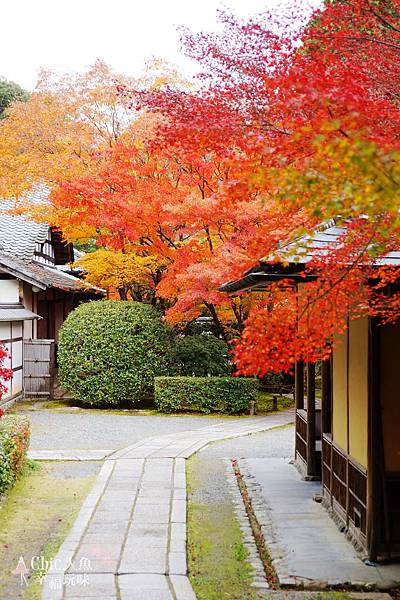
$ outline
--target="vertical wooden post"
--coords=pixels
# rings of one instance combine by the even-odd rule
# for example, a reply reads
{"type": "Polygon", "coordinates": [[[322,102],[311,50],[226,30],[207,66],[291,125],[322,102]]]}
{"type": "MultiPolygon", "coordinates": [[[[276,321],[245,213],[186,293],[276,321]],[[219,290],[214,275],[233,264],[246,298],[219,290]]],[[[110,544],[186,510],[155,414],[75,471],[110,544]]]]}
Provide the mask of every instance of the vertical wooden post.
{"type": "MultiPolygon", "coordinates": [[[[327,458],[324,454],[324,450],[325,446],[323,442],[323,437],[325,433],[332,433],[332,376],[331,372],[332,364],[332,357],[322,362],[322,384],[321,419],[321,439],[322,443],[321,448],[322,486],[323,494],[326,485],[331,492],[332,486],[331,480],[325,482],[325,478],[327,475],[326,470],[324,467],[324,462],[327,458]]],[[[331,460],[330,458],[329,465],[330,466],[329,473],[329,479],[331,479],[332,467],[331,460]]],[[[330,448],[330,452],[332,452],[331,447],[330,448]]]]}
{"type": "Polygon", "coordinates": [[[321,414],[321,433],[332,433],[332,390],[331,367],[331,359],[322,362],[322,391],[321,414]]]}
{"type": "Polygon", "coordinates": [[[350,324],[350,320],[348,317],[347,322],[346,354],[346,474],[345,478],[346,486],[346,498],[345,502],[346,526],[349,527],[350,519],[350,493],[349,470],[350,439],[350,343],[353,343],[352,334],[352,330],[350,324]]]}
{"type": "Polygon", "coordinates": [[[301,361],[298,362],[296,362],[295,369],[295,401],[296,409],[304,409],[304,363],[301,361]]]}
{"type": "Polygon", "coordinates": [[[381,471],[380,440],[379,428],[381,423],[379,390],[380,386],[379,377],[380,366],[379,347],[379,335],[375,321],[370,318],[369,323],[368,366],[368,457],[367,480],[367,548],[369,560],[375,562],[377,559],[381,527],[381,520],[380,518],[382,502],[381,495],[381,471]]]}
{"type": "Polygon", "coordinates": [[[307,367],[307,476],[312,477],[316,476],[316,421],[315,398],[315,365],[308,362],[307,367]]]}

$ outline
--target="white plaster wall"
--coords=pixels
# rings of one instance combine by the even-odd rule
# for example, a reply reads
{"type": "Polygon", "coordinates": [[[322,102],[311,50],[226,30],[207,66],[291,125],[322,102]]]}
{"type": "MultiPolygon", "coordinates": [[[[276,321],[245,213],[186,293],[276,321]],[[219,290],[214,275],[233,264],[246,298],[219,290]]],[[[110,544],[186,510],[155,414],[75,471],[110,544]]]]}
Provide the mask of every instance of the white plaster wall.
{"type": "Polygon", "coordinates": [[[19,282],[14,279],[8,279],[6,280],[0,280],[0,304],[8,304],[19,303],[19,282]]]}

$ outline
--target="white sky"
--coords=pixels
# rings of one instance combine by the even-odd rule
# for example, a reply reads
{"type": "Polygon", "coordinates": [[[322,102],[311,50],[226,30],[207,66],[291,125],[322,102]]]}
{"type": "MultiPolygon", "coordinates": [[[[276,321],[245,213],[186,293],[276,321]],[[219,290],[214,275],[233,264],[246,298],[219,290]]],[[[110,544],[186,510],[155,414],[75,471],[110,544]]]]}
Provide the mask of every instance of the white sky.
{"type": "MultiPolygon", "coordinates": [[[[10,0],[2,2],[1,13],[2,27],[0,39],[0,75],[15,81],[27,89],[33,89],[38,71],[41,67],[62,71],[83,71],[98,58],[102,59],[117,71],[126,75],[138,75],[145,60],[153,56],[165,58],[185,69],[185,61],[179,51],[179,35],[176,30],[176,25],[185,25],[195,30],[203,29],[211,30],[216,28],[216,10],[224,6],[234,10],[239,16],[247,16],[262,11],[265,7],[281,4],[281,0],[58,0],[10,0]]],[[[287,5],[294,0],[282,0],[287,5]]],[[[306,5],[310,0],[300,0],[306,5]]],[[[311,0],[314,5],[318,0],[311,0]]]]}

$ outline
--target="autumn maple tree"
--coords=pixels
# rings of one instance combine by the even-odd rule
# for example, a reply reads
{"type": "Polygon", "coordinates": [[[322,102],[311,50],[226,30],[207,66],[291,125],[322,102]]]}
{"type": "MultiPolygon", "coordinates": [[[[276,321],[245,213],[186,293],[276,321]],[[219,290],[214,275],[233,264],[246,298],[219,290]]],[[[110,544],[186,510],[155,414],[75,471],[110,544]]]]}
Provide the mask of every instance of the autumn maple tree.
{"type": "Polygon", "coordinates": [[[281,20],[268,13],[244,24],[228,14],[220,15],[225,27],[222,34],[184,34],[186,52],[201,63],[200,89],[190,91],[171,88],[142,93],[125,90],[134,107],[144,107],[164,117],[155,141],[149,141],[148,152],[164,154],[170,163],[178,163],[183,176],[192,175],[177,206],[170,198],[175,226],[191,233],[189,237],[180,245],[157,290],[177,301],[167,315],[172,319],[194,316],[202,307],[223,313],[227,303],[218,292],[219,283],[235,277],[259,258],[272,256],[278,243],[288,241],[334,217],[340,224],[350,219],[346,232],[328,257],[316,255],[308,267],[317,277],[314,283],[291,290],[287,285],[272,285],[267,299],[256,299],[235,353],[242,373],[263,373],[269,370],[288,370],[296,359],[315,361],[326,356],[335,332],[345,330],[349,318],[385,312],[393,320],[398,312],[398,299],[395,292],[388,301],[381,284],[397,281],[398,271],[381,268],[377,276],[376,262],[399,245],[398,158],[399,2],[350,1],[328,2],[309,19],[297,9],[281,20]],[[375,287],[364,285],[369,276],[380,282],[375,287]]]}
{"type": "Polygon", "coordinates": [[[8,352],[4,346],[0,345],[0,400],[7,391],[7,382],[12,379],[12,370],[5,366],[6,360],[8,356],[8,352]]]}
{"type": "MultiPolygon", "coordinates": [[[[272,255],[278,243],[288,241],[334,217],[338,223],[353,219],[338,248],[332,248],[330,259],[316,256],[308,268],[319,274],[316,282],[304,289],[289,293],[286,286],[270,286],[275,301],[254,299],[249,303],[255,305],[236,351],[244,373],[286,369],[297,359],[314,360],[325,356],[334,332],[345,328],[348,319],[381,308],[381,289],[364,286],[369,274],[376,274],[375,261],[398,246],[399,240],[398,138],[399,6],[397,2],[359,2],[328,2],[309,19],[295,10],[280,22],[270,13],[244,24],[227,14],[220,15],[225,27],[223,34],[184,35],[187,54],[201,62],[200,88],[194,91],[175,88],[139,93],[135,90],[122,90],[136,108],[143,108],[164,116],[155,140],[149,140],[147,149],[153,156],[161,153],[169,165],[165,174],[168,184],[175,166],[175,180],[183,192],[178,201],[168,191],[162,203],[169,213],[167,221],[178,232],[187,234],[174,249],[174,257],[158,287],[158,293],[176,300],[167,317],[172,319],[191,318],[205,308],[214,316],[227,315],[228,302],[217,290],[222,281],[236,277],[258,259],[272,255]],[[328,313],[332,321],[326,329],[328,313]],[[374,60],[378,48],[380,60],[374,60]]],[[[237,315],[244,297],[229,302],[241,324],[248,313],[237,315]]],[[[385,310],[396,315],[397,299],[395,293],[385,310]]],[[[382,272],[379,281],[388,277],[382,272]]]]}
{"type": "MultiPolygon", "coordinates": [[[[98,60],[83,74],[69,73],[60,75],[50,71],[42,71],[34,90],[26,101],[17,101],[8,107],[7,116],[0,124],[0,192],[2,197],[22,198],[26,207],[26,197],[32,189],[41,187],[50,191],[62,181],[71,181],[83,176],[95,175],[107,159],[109,150],[124,139],[128,143],[136,143],[155,126],[156,118],[150,115],[129,110],[128,101],[118,90],[120,86],[135,86],[139,88],[156,89],[168,81],[180,80],[176,71],[163,61],[153,61],[148,63],[141,76],[135,79],[116,73],[103,61],[98,60]]],[[[60,216],[63,225],[68,225],[67,220],[60,216]]]]}
{"type": "MultiPolygon", "coordinates": [[[[60,170],[54,160],[55,185],[50,199],[60,224],[74,237],[82,226],[102,250],[83,259],[87,278],[99,285],[105,281],[122,296],[133,297],[145,289],[146,300],[156,302],[174,325],[189,321],[201,314],[211,315],[217,334],[228,338],[242,333],[234,349],[240,373],[290,370],[295,360],[315,361],[328,356],[334,334],[345,330],[349,319],[377,313],[387,320],[399,317],[400,303],[394,287],[399,277],[397,269],[376,266],[387,253],[399,247],[399,148],[400,2],[396,0],[328,0],[312,14],[304,10],[303,3],[294,1],[289,10],[268,11],[246,22],[222,11],[219,16],[223,27],[221,33],[182,33],[184,51],[200,65],[196,83],[190,88],[176,78],[158,85],[138,85],[122,80],[115,83],[113,99],[133,121],[140,114],[144,124],[139,135],[104,136],[99,152],[96,112],[79,125],[92,131],[79,156],[71,155],[66,124],[64,166],[60,170]],[[288,281],[271,285],[266,295],[242,294],[231,298],[219,290],[222,283],[236,278],[260,260],[290,262],[294,257],[276,251],[289,244],[295,257],[306,235],[332,219],[347,228],[328,254],[314,255],[304,272],[313,275],[313,281],[297,288],[288,281]]],[[[20,159],[12,150],[10,160],[28,160],[28,153],[20,159]]]]}

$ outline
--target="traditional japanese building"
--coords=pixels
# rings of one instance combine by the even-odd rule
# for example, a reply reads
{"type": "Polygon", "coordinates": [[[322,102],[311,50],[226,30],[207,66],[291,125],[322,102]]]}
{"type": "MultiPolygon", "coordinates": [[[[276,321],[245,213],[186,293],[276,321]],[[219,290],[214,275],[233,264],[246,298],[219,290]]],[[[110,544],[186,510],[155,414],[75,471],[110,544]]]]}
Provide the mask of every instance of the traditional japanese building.
{"type": "MultiPolygon", "coordinates": [[[[372,561],[392,555],[400,555],[400,324],[382,325],[377,318],[365,317],[349,322],[347,332],[338,339],[330,359],[322,364],[322,398],[316,398],[315,365],[302,363],[295,366],[296,384],[295,398],[296,404],[295,449],[296,464],[306,479],[321,479],[321,490],[324,504],[359,549],[372,561]]],[[[288,279],[298,285],[307,285],[307,281],[314,277],[310,274],[304,276],[303,270],[316,249],[320,252],[336,241],[344,229],[332,224],[305,239],[307,250],[291,262],[275,263],[261,262],[244,274],[241,279],[226,284],[220,289],[230,294],[246,291],[263,293],[273,281],[288,279]]],[[[400,267],[400,252],[391,252],[379,263],[400,267]]]]}
{"type": "Polygon", "coordinates": [[[0,342],[6,346],[9,356],[5,365],[13,370],[13,379],[7,383],[8,391],[0,402],[5,405],[10,404],[25,394],[36,397],[45,397],[51,395],[54,382],[55,360],[59,329],[70,311],[80,303],[93,299],[98,299],[105,295],[103,291],[88,285],[78,277],[71,267],[75,259],[73,246],[63,240],[61,232],[44,223],[37,223],[20,216],[7,213],[10,206],[4,203],[1,207],[0,216],[0,342]]]}

